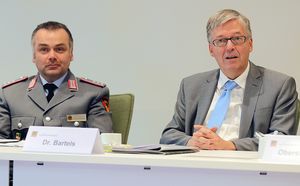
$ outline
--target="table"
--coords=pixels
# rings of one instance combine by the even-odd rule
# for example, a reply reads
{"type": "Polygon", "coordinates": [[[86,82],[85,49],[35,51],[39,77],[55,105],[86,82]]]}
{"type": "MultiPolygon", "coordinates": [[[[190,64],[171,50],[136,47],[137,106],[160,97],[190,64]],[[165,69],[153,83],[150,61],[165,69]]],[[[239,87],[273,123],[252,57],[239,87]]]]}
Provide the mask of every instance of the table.
{"type": "Polygon", "coordinates": [[[70,185],[74,186],[81,185],[134,185],[142,186],[164,185],[197,186],[205,184],[205,186],[211,185],[215,186],[218,184],[226,186],[231,185],[255,186],[264,185],[280,186],[285,185],[294,186],[299,185],[300,169],[300,164],[293,164],[270,162],[265,162],[259,159],[257,152],[229,151],[201,151],[197,153],[173,155],[122,154],[110,153],[91,155],[21,152],[21,148],[11,147],[0,147],[0,169],[1,185],[7,185],[8,175],[8,160],[14,160],[14,167],[13,172],[14,182],[14,186],[25,185],[35,186],[36,185],[50,186],[57,185],[70,185]]]}
{"type": "Polygon", "coordinates": [[[0,186],[5,185],[3,186],[8,185],[9,179],[9,161],[5,160],[0,160],[0,185],[2,185],[0,186]]]}

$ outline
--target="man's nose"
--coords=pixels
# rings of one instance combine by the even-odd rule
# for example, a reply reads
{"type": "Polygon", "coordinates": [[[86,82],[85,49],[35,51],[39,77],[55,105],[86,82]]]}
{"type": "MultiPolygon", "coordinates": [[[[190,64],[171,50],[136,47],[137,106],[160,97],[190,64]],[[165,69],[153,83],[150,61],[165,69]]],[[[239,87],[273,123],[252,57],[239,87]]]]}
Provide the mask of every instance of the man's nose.
{"type": "Polygon", "coordinates": [[[50,61],[55,61],[57,59],[56,52],[54,50],[50,50],[49,55],[49,57],[48,57],[50,61]]]}
{"type": "Polygon", "coordinates": [[[226,46],[225,45],[226,49],[232,50],[235,46],[230,39],[229,41],[228,39],[226,46]]]}

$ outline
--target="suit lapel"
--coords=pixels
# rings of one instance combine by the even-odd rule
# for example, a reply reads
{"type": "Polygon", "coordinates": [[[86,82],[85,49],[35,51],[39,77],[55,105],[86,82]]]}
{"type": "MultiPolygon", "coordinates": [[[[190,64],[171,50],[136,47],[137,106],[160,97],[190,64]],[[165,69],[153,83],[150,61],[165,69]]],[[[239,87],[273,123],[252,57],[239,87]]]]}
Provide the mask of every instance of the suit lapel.
{"type": "Polygon", "coordinates": [[[254,112],[260,92],[262,84],[262,77],[261,79],[262,74],[261,73],[256,66],[252,63],[250,63],[250,70],[247,79],[244,95],[242,107],[242,112],[240,126],[240,132],[239,137],[242,138],[249,136],[248,133],[250,130],[251,125],[254,113],[254,112]]]}
{"type": "Polygon", "coordinates": [[[217,70],[209,76],[204,84],[200,87],[199,92],[198,103],[197,108],[197,112],[196,117],[195,124],[203,124],[209,108],[213,98],[217,84],[219,75],[219,70],[217,70]]]}

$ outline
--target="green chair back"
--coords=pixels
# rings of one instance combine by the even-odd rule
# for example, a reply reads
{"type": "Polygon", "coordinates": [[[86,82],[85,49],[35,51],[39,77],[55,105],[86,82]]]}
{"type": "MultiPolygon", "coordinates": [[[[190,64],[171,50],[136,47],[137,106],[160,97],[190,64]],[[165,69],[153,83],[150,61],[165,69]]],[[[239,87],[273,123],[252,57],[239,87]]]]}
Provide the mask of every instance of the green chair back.
{"type": "Polygon", "coordinates": [[[127,144],[128,137],[130,128],[133,111],[134,101],[134,95],[129,93],[125,94],[118,94],[112,95],[111,94],[109,104],[110,102],[110,110],[112,113],[113,127],[113,131],[116,133],[121,133],[122,135],[122,144],[127,144]]]}

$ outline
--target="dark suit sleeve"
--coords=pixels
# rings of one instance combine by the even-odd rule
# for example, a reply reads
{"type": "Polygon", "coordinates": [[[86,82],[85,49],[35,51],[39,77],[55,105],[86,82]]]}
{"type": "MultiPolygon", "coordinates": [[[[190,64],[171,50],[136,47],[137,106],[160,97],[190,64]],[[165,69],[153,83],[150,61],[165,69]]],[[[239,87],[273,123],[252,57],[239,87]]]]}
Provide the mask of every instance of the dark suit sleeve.
{"type": "MultiPolygon", "coordinates": [[[[294,78],[288,77],[286,75],[284,81],[276,81],[276,77],[274,80],[275,82],[270,83],[268,80],[268,82],[272,87],[267,86],[260,95],[261,99],[258,101],[256,110],[253,117],[252,124],[253,128],[251,132],[252,133],[252,137],[249,137],[233,140],[233,142],[238,150],[251,150],[253,151],[258,150],[258,141],[253,135],[255,131],[259,131],[265,133],[271,133],[277,130],[281,134],[290,135],[294,135],[296,131],[295,131],[297,106],[298,96],[296,89],[296,84],[294,78]],[[275,86],[272,83],[278,84],[279,90],[271,89],[275,86]]],[[[243,125],[243,123],[240,124],[243,125]]]]}
{"type": "Polygon", "coordinates": [[[186,120],[186,111],[185,98],[184,85],[184,81],[181,82],[181,83],[179,92],[177,97],[177,101],[175,107],[175,111],[172,120],[171,120],[163,131],[160,141],[161,144],[169,144],[186,145],[191,136],[190,136],[185,133],[191,129],[187,129],[191,126],[185,126],[186,120]]]}
{"type": "Polygon", "coordinates": [[[95,128],[99,128],[100,132],[103,133],[112,132],[112,116],[111,112],[107,110],[103,104],[104,99],[107,100],[109,100],[109,91],[108,87],[103,87],[105,88],[100,89],[99,93],[91,102],[88,109],[89,109],[87,113],[88,121],[87,120],[88,126],[88,127],[95,128]]]}

